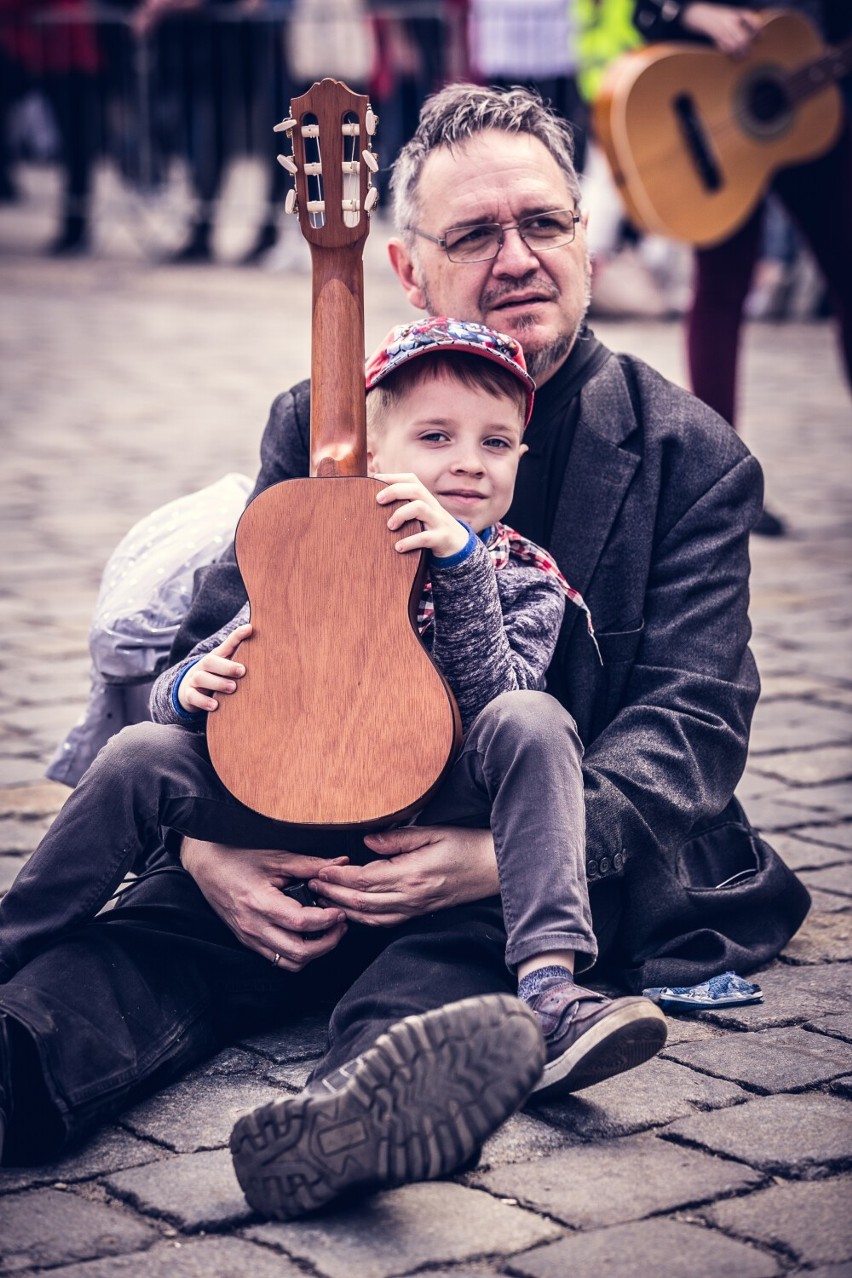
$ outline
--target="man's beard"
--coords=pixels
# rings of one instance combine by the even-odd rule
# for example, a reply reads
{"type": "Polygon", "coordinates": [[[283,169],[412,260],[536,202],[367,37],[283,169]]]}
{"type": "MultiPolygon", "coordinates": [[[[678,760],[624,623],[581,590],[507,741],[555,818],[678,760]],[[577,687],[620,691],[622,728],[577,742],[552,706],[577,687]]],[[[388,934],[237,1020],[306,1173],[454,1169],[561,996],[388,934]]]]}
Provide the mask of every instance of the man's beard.
{"type": "MultiPolygon", "coordinates": [[[[583,326],[591,301],[591,263],[587,256],[584,277],[584,289],[583,308],[575,328],[569,333],[560,334],[548,345],[539,349],[528,349],[524,344],[523,334],[525,329],[533,329],[537,322],[532,315],[517,317],[514,326],[524,351],[527,370],[534,381],[540,380],[560,366],[572,348],[583,326]]],[[[427,284],[422,277],[418,282],[423,296],[427,313],[432,316],[438,313],[433,305],[427,284]]],[[[483,314],[500,296],[485,297],[483,314]]],[[[506,295],[524,286],[524,280],[515,282],[511,290],[506,290],[506,295]]],[[[554,299],[559,295],[554,290],[554,299]]]]}

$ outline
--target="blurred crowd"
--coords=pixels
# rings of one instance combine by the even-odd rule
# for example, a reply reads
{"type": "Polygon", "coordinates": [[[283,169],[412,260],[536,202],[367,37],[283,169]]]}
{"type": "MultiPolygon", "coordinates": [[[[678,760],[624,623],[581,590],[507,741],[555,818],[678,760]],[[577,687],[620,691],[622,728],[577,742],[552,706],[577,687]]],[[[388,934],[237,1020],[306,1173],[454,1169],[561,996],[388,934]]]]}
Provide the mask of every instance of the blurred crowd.
{"type": "MultiPolygon", "coordinates": [[[[92,248],[93,184],[97,165],[108,162],[128,187],[151,193],[166,186],[178,163],[194,196],[182,243],[163,256],[174,262],[212,262],[216,219],[227,166],[237,157],[254,156],[264,168],[267,196],[241,262],[297,265],[303,250],[294,231],[288,236],[281,211],[288,177],[276,163],[271,125],[314,80],[329,74],[368,94],[381,120],[379,149],[384,176],[413,129],[424,97],[450,80],[533,85],[573,124],[595,259],[594,306],[598,313],[677,314],[686,309],[690,291],[688,249],[657,237],[642,237],[626,220],[607,165],[589,132],[589,108],[608,62],[642,41],[634,21],[634,0],[146,0],[0,0],[0,201],[20,199],[20,162],[59,164],[62,174],[61,203],[49,252],[58,255],[84,254],[92,248]]],[[[754,316],[775,318],[818,316],[826,306],[821,283],[783,208],[769,200],[763,250],[747,309],[754,316]]]]}

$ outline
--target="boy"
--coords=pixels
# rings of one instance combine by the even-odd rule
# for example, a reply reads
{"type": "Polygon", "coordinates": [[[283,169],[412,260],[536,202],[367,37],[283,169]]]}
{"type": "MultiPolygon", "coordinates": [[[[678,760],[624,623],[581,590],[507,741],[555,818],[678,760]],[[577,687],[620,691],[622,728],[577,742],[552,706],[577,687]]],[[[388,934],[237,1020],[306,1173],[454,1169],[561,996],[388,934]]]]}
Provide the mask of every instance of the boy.
{"type": "MultiPolygon", "coordinates": [[[[596,951],[587,896],[569,890],[565,864],[584,864],[584,827],[580,744],[572,721],[555,701],[541,693],[567,600],[585,608],[546,554],[498,522],[510,505],[534,392],[518,343],[480,325],[433,317],[395,330],[367,364],[369,468],[388,485],[377,493],[378,503],[403,502],[387,519],[391,531],[416,518],[423,529],[396,543],[396,551],[429,550],[431,578],[418,615],[423,639],[456,694],[465,732],[464,746],[446,781],[418,818],[425,824],[450,823],[493,827],[508,936],[506,961],[519,975],[519,995],[531,1008],[544,1031],[547,1063],[537,1090],[572,1091],[640,1063],[661,1049],[666,1020],[643,998],[610,1000],[573,984],[573,970],[592,966],[596,951]]],[[[313,836],[250,812],[227,793],[209,763],[204,734],[206,714],[216,712],[218,696],[235,693],[245,668],[233,656],[250,631],[247,608],[183,662],[161,675],[151,695],[155,725],[139,725],[116,736],[91,767],[0,907],[0,972],[9,974],[39,948],[97,913],[131,865],[162,840],[185,834],[223,844],[324,854],[313,836]]],[[[281,948],[269,956],[275,966],[294,972],[337,947],[347,927],[341,910],[292,905],[292,932],[282,932],[281,948]]],[[[321,893],[321,860],[305,854],[304,874],[321,893]]],[[[365,837],[368,849],[383,836],[365,837]]]]}

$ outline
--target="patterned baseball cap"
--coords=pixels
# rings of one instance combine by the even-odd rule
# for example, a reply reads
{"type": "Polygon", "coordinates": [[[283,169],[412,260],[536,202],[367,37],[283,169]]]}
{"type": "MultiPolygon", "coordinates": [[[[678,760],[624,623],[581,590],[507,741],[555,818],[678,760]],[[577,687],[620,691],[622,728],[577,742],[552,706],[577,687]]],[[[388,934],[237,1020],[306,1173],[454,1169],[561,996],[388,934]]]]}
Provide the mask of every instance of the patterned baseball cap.
{"type": "Polygon", "coordinates": [[[528,424],[532,410],[535,384],[527,372],[522,347],[515,339],[477,322],[463,321],[441,316],[424,318],[393,328],[366,363],[366,387],[368,391],[407,361],[416,357],[441,352],[455,351],[480,355],[510,370],[523,385],[527,395],[527,407],[524,425],[528,424]]]}

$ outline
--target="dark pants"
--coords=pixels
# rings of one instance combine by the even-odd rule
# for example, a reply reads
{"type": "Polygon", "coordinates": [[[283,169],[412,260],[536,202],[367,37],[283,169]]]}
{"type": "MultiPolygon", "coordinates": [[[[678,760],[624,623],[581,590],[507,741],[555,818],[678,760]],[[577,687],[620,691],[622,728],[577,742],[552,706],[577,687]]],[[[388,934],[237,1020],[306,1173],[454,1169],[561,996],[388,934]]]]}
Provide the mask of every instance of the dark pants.
{"type": "MultiPolygon", "coordinates": [[[[158,839],[160,823],[200,838],[256,846],[293,846],[293,832],[243,809],[221,788],[207,760],[204,741],[181,730],[140,725],[119,735],[90,769],[0,908],[6,970],[15,972],[0,990],[0,1011],[10,1023],[16,1083],[8,1159],[53,1157],[66,1145],[246,1032],[287,1024],[317,1002],[338,1001],[330,1022],[330,1047],[316,1074],[323,1077],[365,1049],[395,1020],[469,995],[506,990],[515,985],[505,963],[506,940],[499,898],[430,914],[393,928],[352,927],[336,950],[296,974],[286,973],[240,945],[175,860],[161,847],[161,864],[126,890],[115,909],[70,930],[85,881],[88,908],[95,910],[139,851],[139,839],[158,839]],[[52,944],[44,927],[59,916],[66,935],[52,944]],[[101,875],[90,874],[100,856],[101,875]]],[[[515,907],[529,925],[534,903],[541,902],[539,937],[567,938],[583,932],[582,823],[553,844],[555,821],[543,802],[547,758],[567,795],[580,754],[565,755],[574,727],[555,701],[540,694],[512,693],[492,703],[471,730],[452,776],[420,818],[428,824],[454,819],[478,826],[489,804],[496,837],[519,849],[515,874],[530,885],[515,907]],[[498,754],[511,803],[490,792],[498,754]],[[536,876],[532,833],[545,831],[540,879],[536,876]],[[560,902],[552,895],[563,876],[571,889],[560,902]],[[534,748],[520,745],[535,718],[534,748]]],[[[596,933],[603,949],[614,940],[620,904],[618,885],[596,889],[596,933]]]]}
{"type": "MultiPolygon", "coordinates": [[[[732,236],[715,246],[695,251],[694,299],[688,322],[687,343],[692,391],[732,424],[736,425],[736,397],[740,334],[744,308],[761,245],[763,210],[762,204],[732,236]]],[[[852,243],[849,229],[852,224],[852,133],[848,122],[838,142],[827,154],[814,161],[786,169],[774,178],[772,188],[792,217],[815,256],[831,296],[837,320],[841,354],[849,383],[852,387],[852,243]]]]}

